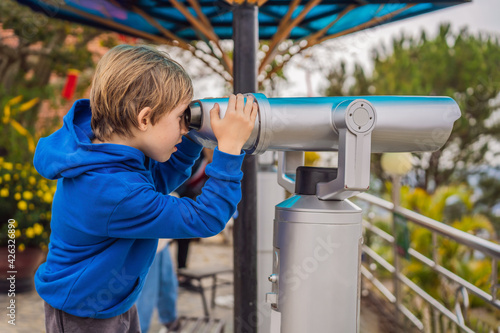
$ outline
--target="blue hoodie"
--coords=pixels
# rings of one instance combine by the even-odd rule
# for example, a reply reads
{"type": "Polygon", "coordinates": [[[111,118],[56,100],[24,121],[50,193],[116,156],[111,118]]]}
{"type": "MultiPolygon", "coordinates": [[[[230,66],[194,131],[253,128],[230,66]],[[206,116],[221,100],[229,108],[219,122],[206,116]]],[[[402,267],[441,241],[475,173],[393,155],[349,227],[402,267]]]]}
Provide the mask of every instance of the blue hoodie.
{"type": "Polygon", "coordinates": [[[203,148],[184,137],[177,150],[166,163],[159,163],[148,158],[140,151],[129,146],[113,144],[92,144],[91,113],[89,100],[78,100],[64,118],[63,127],[48,137],[40,139],[35,153],[34,166],[40,174],[49,179],[58,179],[52,210],[51,234],[47,261],[36,271],[35,282],[37,291],[42,298],[53,307],[79,317],[109,318],[122,314],[131,308],[138,296],[155,255],[158,238],[175,238],[208,237],[219,233],[233,214],[241,197],[240,181],[242,177],[241,166],[244,155],[230,155],[215,149],[212,163],[206,167],[206,173],[210,177],[196,201],[186,198],[178,198],[168,195],[190,176],[192,166],[203,148]]]}

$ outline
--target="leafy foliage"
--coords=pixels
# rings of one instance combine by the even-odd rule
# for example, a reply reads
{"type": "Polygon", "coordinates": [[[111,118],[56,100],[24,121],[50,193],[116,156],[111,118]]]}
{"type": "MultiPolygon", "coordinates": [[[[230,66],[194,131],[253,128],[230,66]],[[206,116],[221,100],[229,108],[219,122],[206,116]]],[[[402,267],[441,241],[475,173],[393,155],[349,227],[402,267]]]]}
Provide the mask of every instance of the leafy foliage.
{"type": "MultiPolygon", "coordinates": [[[[401,188],[401,206],[437,220],[442,221],[455,228],[474,235],[478,235],[490,239],[494,239],[495,233],[492,223],[484,216],[474,212],[470,189],[464,185],[440,187],[435,193],[430,194],[420,188],[412,189],[406,185],[401,188]]],[[[408,226],[410,232],[411,248],[433,260],[433,248],[437,251],[438,263],[445,268],[485,291],[489,293],[491,286],[492,259],[479,254],[468,247],[441,236],[437,236],[437,244],[433,244],[431,231],[410,222],[408,226]]],[[[457,285],[440,275],[436,271],[412,257],[410,260],[400,259],[402,273],[408,277],[426,292],[449,308],[453,308],[456,297],[457,285]]],[[[365,238],[367,245],[373,250],[390,262],[394,260],[392,247],[372,233],[367,231],[365,238]]],[[[403,293],[405,302],[410,310],[423,316],[421,300],[408,290],[403,293]]],[[[372,214],[373,224],[391,235],[391,217],[386,218],[376,217],[372,214]]],[[[472,308],[485,305],[481,299],[469,293],[472,308]]],[[[390,278],[385,269],[378,268],[377,273],[378,277],[390,278]]]]}
{"type": "MultiPolygon", "coordinates": [[[[40,118],[40,104],[49,102],[52,108],[56,108],[62,103],[59,96],[62,86],[62,82],[69,69],[77,69],[84,74],[87,70],[91,74],[95,65],[93,55],[87,46],[90,41],[103,32],[102,31],[51,18],[45,15],[36,13],[12,0],[0,1],[0,120],[3,128],[0,137],[0,213],[2,223],[0,234],[0,245],[5,245],[8,219],[16,219],[16,240],[20,251],[25,247],[38,247],[46,249],[50,230],[50,212],[55,183],[42,178],[31,165],[37,139],[51,130],[56,121],[45,115],[46,121],[42,122],[40,118]]],[[[80,75],[80,87],[87,89],[91,75],[80,75]]]]}
{"type": "MultiPolygon", "coordinates": [[[[26,247],[38,247],[42,249],[47,249],[50,231],[50,216],[52,200],[56,188],[55,181],[48,181],[39,175],[30,163],[24,163],[26,164],[6,162],[0,157],[0,217],[3,222],[13,218],[16,222],[16,242],[21,252],[26,247]]],[[[0,228],[0,246],[6,246],[8,238],[7,228],[8,224],[4,222],[0,228]]]]}
{"type": "MultiPolygon", "coordinates": [[[[464,29],[454,33],[449,25],[442,25],[436,37],[430,39],[423,31],[419,38],[402,35],[393,39],[391,51],[384,50],[374,51],[372,60],[374,65],[373,73],[366,74],[361,66],[357,63],[352,77],[346,73],[345,65],[341,64],[338,68],[332,69],[327,77],[330,83],[324,91],[326,95],[431,95],[450,96],[458,102],[463,116],[456,122],[449,140],[440,151],[420,155],[417,173],[420,187],[432,191],[451,180],[466,181],[468,169],[488,162],[484,154],[492,148],[491,144],[500,138],[500,123],[492,121],[492,115],[498,108],[497,98],[500,92],[500,44],[497,38],[482,34],[474,35],[464,29]],[[350,87],[346,82],[354,82],[350,87]]],[[[376,156],[374,171],[379,177],[384,178],[376,156]]]]}
{"type": "Polygon", "coordinates": [[[73,68],[81,70],[93,66],[92,54],[87,47],[88,42],[103,32],[99,30],[51,18],[45,15],[34,12],[12,0],[0,1],[0,17],[1,27],[5,33],[0,40],[0,84],[6,93],[14,93],[21,87],[37,87],[42,88],[46,87],[52,74],[65,76],[68,69],[73,68]]]}

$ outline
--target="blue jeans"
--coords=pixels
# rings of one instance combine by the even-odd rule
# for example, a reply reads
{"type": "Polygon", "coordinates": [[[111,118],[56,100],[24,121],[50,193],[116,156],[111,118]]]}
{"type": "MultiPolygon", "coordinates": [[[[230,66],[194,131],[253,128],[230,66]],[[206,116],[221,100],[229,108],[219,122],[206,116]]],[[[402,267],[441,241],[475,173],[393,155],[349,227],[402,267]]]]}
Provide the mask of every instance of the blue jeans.
{"type": "Polygon", "coordinates": [[[142,291],[136,303],[142,332],[148,332],[152,314],[155,307],[158,307],[159,319],[162,324],[170,323],[177,318],[176,304],[178,283],[171,259],[168,245],[158,253],[157,253],[148,274],[142,291]]]}

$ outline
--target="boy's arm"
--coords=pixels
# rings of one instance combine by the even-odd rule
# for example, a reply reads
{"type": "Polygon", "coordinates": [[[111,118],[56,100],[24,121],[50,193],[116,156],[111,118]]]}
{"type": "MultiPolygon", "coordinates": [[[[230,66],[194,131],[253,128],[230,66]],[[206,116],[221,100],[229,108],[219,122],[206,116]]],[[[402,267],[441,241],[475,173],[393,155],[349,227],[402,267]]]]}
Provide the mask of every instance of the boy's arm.
{"type": "Polygon", "coordinates": [[[245,154],[235,155],[227,154],[215,149],[213,161],[206,169],[206,173],[210,177],[203,188],[202,193],[195,201],[188,198],[177,198],[156,192],[151,186],[144,185],[130,192],[117,206],[112,214],[108,223],[108,233],[109,237],[126,238],[179,238],[208,237],[219,233],[233,214],[241,197],[241,189],[240,182],[242,177],[241,166],[245,154]]]}
{"type": "Polygon", "coordinates": [[[173,191],[191,176],[191,169],[195,162],[199,157],[203,147],[183,136],[181,143],[177,145],[178,150],[171,157],[167,162],[161,163],[151,160],[151,170],[157,191],[166,194],[170,193],[173,191]]]}

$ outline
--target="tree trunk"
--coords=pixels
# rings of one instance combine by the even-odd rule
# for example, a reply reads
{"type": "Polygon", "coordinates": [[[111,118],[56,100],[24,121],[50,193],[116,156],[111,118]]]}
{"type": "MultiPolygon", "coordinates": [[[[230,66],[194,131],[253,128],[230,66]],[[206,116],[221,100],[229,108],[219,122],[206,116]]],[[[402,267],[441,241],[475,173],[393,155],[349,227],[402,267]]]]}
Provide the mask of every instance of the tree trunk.
{"type": "Polygon", "coordinates": [[[22,60],[19,54],[18,50],[5,46],[0,45],[0,85],[5,88],[6,92],[10,92],[11,89],[19,72],[21,65],[22,60]]]}

